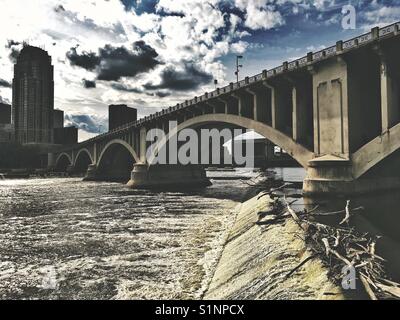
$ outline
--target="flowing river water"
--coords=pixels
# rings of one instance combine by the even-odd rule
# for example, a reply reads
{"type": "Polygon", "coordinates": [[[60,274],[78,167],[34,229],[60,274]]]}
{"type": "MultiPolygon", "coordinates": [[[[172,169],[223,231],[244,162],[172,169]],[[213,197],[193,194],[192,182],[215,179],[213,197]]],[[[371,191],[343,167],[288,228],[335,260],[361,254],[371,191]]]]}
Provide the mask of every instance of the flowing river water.
{"type": "MultiPolygon", "coordinates": [[[[122,184],[82,182],[80,178],[9,180],[0,180],[0,299],[200,299],[212,276],[230,227],[235,222],[234,208],[249,197],[250,187],[237,178],[254,177],[258,174],[250,171],[237,170],[236,172],[211,172],[215,178],[211,187],[198,190],[154,193],[150,191],[126,189],[122,184]]],[[[387,234],[391,242],[385,249],[392,258],[400,257],[398,242],[400,233],[397,215],[393,213],[398,196],[387,196],[383,199],[361,198],[354,200],[355,204],[365,205],[365,212],[357,223],[364,230],[387,234]]],[[[296,168],[273,169],[275,176],[281,180],[300,182],[304,176],[304,170],[296,168]]],[[[320,210],[330,210],[343,207],[346,199],[324,202],[320,210]]],[[[301,198],[293,205],[299,208],[316,205],[311,200],[301,198]]]]}
{"type": "Polygon", "coordinates": [[[255,176],[250,172],[238,173],[218,172],[219,177],[211,187],[197,191],[156,193],[142,190],[131,190],[118,183],[99,183],[83,182],[78,178],[52,179],[0,180],[0,299],[48,299],[154,299],[159,298],[170,299],[199,298],[207,285],[217,261],[230,225],[234,220],[233,209],[243,199],[249,187],[238,180],[224,180],[224,176],[255,176]]]}

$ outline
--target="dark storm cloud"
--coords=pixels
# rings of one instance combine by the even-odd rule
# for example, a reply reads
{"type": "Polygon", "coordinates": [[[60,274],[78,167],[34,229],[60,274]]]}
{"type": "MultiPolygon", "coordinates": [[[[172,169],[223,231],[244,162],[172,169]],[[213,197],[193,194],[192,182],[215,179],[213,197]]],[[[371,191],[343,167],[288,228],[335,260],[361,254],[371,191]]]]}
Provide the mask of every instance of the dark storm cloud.
{"type": "Polygon", "coordinates": [[[77,53],[76,47],[69,50],[66,55],[71,64],[71,65],[80,67],[85,69],[89,71],[93,71],[100,63],[100,59],[96,54],[92,52],[88,52],[84,51],[80,54],[77,53]]]}
{"type": "Polygon", "coordinates": [[[150,84],[146,84],[144,87],[149,90],[168,89],[178,91],[186,91],[198,89],[201,85],[206,84],[212,81],[213,79],[212,75],[200,70],[195,66],[191,64],[186,64],[183,71],[177,70],[173,67],[169,67],[164,70],[161,74],[162,80],[160,84],[156,85],[150,84]]]}
{"type": "Polygon", "coordinates": [[[22,44],[23,43],[12,40],[8,40],[6,45],[5,47],[9,49],[13,47],[13,46],[17,46],[22,44]]]}
{"type": "Polygon", "coordinates": [[[85,51],[78,55],[76,48],[71,48],[69,52],[67,52],[67,57],[71,64],[72,65],[78,66],[90,71],[96,70],[98,80],[111,81],[117,81],[124,77],[134,77],[138,74],[149,71],[160,63],[157,59],[158,54],[153,48],[149,46],[143,41],[138,41],[134,43],[131,51],[124,47],[114,47],[110,45],[106,45],[104,48],[100,48],[98,54],[85,51]]]}
{"type": "Polygon", "coordinates": [[[0,87],[11,88],[12,84],[11,86],[11,83],[1,78],[0,79],[0,87]]]}
{"type": "Polygon", "coordinates": [[[130,51],[124,47],[119,47],[115,48],[110,45],[106,45],[104,48],[100,49],[99,54],[102,62],[99,69],[98,78],[99,80],[112,81],[117,81],[122,77],[133,77],[140,73],[143,73],[151,70],[160,63],[156,58],[158,57],[158,53],[153,48],[149,46],[143,41],[138,41],[133,44],[133,51],[130,51]]]}
{"type": "Polygon", "coordinates": [[[23,43],[13,40],[8,40],[6,46],[5,44],[5,48],[10,49],[11,51],[9,55],[9,58],[11,62],[16,63],[18,57],[20,52],[19,46],[23,44],[23,43]]]}
{"type": "Polygon", "coordinates": [[[83,84],[84,88],[88,89],[95,88],[96,88],[96,82],[94,81],[89,80],[85,79],[83,79],[83,84]]]}
{"type": "Polygon", "coordinates": [[[64,7],[62,6],[64,5],[59,5],[55,7],[54,10],[54,11],[58,13],[63,12],[65,12],[66,11],[64,7]]]}
{"type": "Polygon", "coordinates": [[[170,92],[164,91],[148,92],[144,92],[143,89],[139,88],[129,87],[127,85],[120,83],[112,83],[111,86],[114,90],[122,91],[123,92],[138,93],[145,94],[150,97],[155,97],[164,98],[170,96],[171,94],[170,92]]]}
{"type": "Polygon", "coordinates": [[[120,83],[112,83],[111,86],[114,89],[118,91],[133,93],[146,94],[147,96],[156,97],[162,98],[170,96],[172,94],[169,92],[164,91],[150,92],[144,92],[144,90],[140,88],[130,87],[120,83]]]}
{"type": "Polygon", "coordinates": [[[132,88],[120,83],[112,83],[111,86],[114,89],[118,91],[134,93],[143,93],[143,90],[139,88],[136,88],[132,87],[132,88]]]}
{"type": "Polygon", "coordinates": [[[170,92],[160,91],[156,91],[158,92],[149,93],[145,93],[149,96],[157,97],[162,98],[170,96],[171,94],[170,92]]]}
{"type": "Polygon", "coordinates": [[[12,47],[11,52],[9,55],[9,59],[12,61],[10,62],[16,63],[17,61],[17,59],[20,53],[20,50],[15,48],[13,48],[12,47]]]}
{"type": "Polygon", "coordinates": [[[65,117],[65,121],[67,126],[74,126],[89,133],[96,133],[103,132],[108,130],[108,124],[106,120],[105,119],[101,119],[95,116],[89,115],[84,115],[66,114],[65,117]]]}
{"type": "Polygon", "coordinates": [[[8,99],[4,98],[1,96],[0,97],[0,103],[9,104],[10,104],[10,101],[8,99]]]}

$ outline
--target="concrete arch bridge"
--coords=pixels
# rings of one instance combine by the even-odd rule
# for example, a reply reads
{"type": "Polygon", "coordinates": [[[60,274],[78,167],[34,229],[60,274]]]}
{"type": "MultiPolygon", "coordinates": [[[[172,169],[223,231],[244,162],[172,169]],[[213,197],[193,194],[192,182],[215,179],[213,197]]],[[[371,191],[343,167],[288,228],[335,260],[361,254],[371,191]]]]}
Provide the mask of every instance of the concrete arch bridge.
{"type": "Polygon", "coordinates": [[[60,149],[49,155],[50,163],[56,170],[87,171],[86,179],[126,181],[133,187],[148,187],[172,184],[209,184],[201,165],[152,165],[148,163],[146,135],[148,131],[155,128],[162,129],[169,135],[159,141],[155,152],[159,152],[174,135],[186,128],[198,129],[203,128],[239,128],[252,129],[283,149],[308,171],[303,186],[305,193],[312,194],[339,193],[361,193],[389,188],[400,187],[400,46],[400,22],[383,28],[375,28],[363,35],[346,41],[339,41],[334,45],[318,52],[311,52],[296,61],[286,62],[272,70],[264,70],[259,74],[182,103],[76,145],[60,149]],[[169,121],[177,121],[177,127],[170,132],[169,121]]]}

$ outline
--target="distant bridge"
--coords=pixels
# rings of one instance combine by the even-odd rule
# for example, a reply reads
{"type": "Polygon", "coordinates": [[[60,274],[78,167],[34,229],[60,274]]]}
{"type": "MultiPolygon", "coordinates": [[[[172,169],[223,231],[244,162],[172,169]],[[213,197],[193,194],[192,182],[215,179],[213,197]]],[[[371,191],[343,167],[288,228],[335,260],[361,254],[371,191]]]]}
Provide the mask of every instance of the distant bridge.
{"type": "Polygon", "coordinates": [[[232,128],[236,127],[252,129],[282,148],[308,171],[303,187],[305,192],[310,194],[331,193],[358,193],[388,188],[400,187],[399,169],[400,163],[400,67],[400,22],[383,28],[375,28],[363,35],[347,41],[339,41],[333,46],[317,52],[311,52],[296,61],[285,62],[280,66],[243,80],[156,113],[107,133],[49,155],[50,164],[60,170],[87,171],[87,178],[98,180],[130,180],[130,186],[145,187],[164,184],[193,182],[206,184],[205,174],[200,166],[174,166],[169,167],[149,166],[146,162],[146,132],[152,128],[161,128],[168,133],[168,120],[178,121],[178,131],[184,128],[198,128],[209,126],[232,128]]]}

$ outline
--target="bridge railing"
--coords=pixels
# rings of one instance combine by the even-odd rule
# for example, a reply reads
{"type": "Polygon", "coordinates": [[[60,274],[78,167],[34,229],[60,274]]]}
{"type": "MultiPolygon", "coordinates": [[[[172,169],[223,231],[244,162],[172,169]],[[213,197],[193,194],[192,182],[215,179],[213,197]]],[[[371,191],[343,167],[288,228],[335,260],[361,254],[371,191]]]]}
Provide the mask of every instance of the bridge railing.
{"type": "Polygon", "coordinates": [[[133,122],[129,123],[103,134],[97,136],[83,142],[81,144],[93,142],[113,134],[136,127],[140,126],[148,121],[153,120],[186,108],[201,102],[220,96],[249,85],[275,77],[285,72],[290,72],[324,60],[336,55],[348,52],[378,40],[400,35],[400,22],[397,22],[381,28],[378,27],[374,28],[369,32],[351,39],[344,41],[338,41],[335,45],[316,52],[310,52],[305,56],[290,62],[283,62],[283,64],[270,70],[265,70],[261,73],[251,77],[247,77],[237,83],[231,83],[228,85],[217,89],[211,92],[179,104],[173,107],[169,107],[161,111],[133,122]]]}

